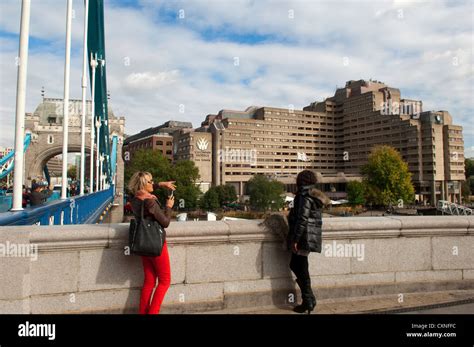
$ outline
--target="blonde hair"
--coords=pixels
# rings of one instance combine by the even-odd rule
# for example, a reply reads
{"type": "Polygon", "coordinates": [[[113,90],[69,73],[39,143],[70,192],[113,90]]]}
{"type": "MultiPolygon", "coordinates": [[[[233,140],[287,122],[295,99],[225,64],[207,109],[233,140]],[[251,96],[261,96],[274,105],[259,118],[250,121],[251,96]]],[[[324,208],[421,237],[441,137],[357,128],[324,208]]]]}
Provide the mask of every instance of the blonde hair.
{"type": "Polygon", "coordinates": [[[129,191],[134,195],[140,190],[144,190],[148,182],[147,177],[148,176],[151,180],[152,176],[149,172],[143,171],[139,171],[135,173],[134,173],[131,178],[129,182],[128,187],[129,191]]]}

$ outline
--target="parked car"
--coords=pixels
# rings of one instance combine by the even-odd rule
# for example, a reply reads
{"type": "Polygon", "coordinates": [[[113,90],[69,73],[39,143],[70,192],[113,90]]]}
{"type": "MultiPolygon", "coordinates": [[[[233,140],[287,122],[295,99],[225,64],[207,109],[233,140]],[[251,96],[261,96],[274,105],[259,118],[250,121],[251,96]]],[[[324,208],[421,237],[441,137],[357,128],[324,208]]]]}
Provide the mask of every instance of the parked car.
{"type": "Polygon", "coordinates": [[[224,205],[224,210],[234,210],[243,211],[244,209],[244,208],[241,204],[237,203],[229,203],[224,205]]]}

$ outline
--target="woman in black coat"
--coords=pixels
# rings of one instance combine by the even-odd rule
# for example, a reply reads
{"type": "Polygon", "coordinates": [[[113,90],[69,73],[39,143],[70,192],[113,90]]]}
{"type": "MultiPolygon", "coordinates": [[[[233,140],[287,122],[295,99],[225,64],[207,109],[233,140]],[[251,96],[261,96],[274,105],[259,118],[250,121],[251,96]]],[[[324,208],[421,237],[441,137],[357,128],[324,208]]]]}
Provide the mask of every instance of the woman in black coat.
{"type": "Polygon", "coordinates": [[[322,208],[330,203],[330,199],[322,192],[314,187],[317,182],[315,174],[309,170],[304,170],[297,175],[297,192],[295,197],[293,206],[290,211],[288,219],[289,227],[288,242],[288,246],[292,252],[290,267],[296,277],[296,281],[301,290],[303,302],[294,308],[295,312],[302,313],[306,311],[310,313],[316,305],[316,299],[312,291],[310,275],[308,269],[308,256],[310,252],[316,252],[321,253],[322,243],[322,238],[321,234],[322,226],[322,208]]]}

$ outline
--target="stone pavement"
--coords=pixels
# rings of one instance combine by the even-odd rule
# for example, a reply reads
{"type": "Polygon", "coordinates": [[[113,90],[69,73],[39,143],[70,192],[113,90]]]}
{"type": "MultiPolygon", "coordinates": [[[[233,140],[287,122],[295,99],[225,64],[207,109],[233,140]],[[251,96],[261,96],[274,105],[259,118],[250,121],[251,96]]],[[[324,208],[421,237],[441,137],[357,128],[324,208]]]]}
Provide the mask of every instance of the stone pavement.
{"type": "Polygon", "coordinates": [[[468,304],[463,304],[452,306],[445,306],[436,308],[428,309],[422,309],[420,310],[407,312],[407,313],[414,314],[474,314],[474,303],[470,303],[468,304]]]}
{"type": "MultiPolygon", "coordinates": [[[[470,290],[460,290],[433,292],[417,293],[407,293],[403,295],[403,298],[396,294],[365,297],[330,299],[320,300],[313,314],[349,314],[372,313],[444,313],[469,313],[474,314],[474,289],[470,290]],[[457,305],[462,305],[462,309],[457,308],[457,305]]],[[[216,311],[200,312],[206,314],[295,314],[292,310],[292,306],[283,307],[267,306],[262,307],[256,307],[232,309],[227,309],[216,311]]]]}

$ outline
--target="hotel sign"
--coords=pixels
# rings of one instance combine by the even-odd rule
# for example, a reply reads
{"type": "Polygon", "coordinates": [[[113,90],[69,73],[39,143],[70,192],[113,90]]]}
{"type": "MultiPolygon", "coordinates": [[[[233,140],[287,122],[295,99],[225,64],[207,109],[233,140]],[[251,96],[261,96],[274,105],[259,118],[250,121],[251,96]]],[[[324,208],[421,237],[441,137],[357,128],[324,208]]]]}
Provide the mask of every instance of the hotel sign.
{"type": "Polygon", "coordinates": [[[199,138],[196,143],[197,148],[202,151],[207,150],[209,143],[209,141],[207,139],[203,138],[199,138]]]}

